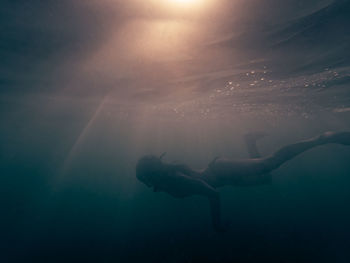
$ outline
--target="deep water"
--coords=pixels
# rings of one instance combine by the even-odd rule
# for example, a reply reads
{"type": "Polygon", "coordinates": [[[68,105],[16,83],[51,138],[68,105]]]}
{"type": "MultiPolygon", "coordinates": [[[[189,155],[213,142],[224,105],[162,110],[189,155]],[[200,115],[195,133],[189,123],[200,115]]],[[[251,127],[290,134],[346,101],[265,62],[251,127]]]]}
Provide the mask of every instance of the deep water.
{"type": "MultiPolygon", "coordinates": [[[[258,27],[250,26],[239,32],[204,46],[210,50],[220,50],[219,55],[226,58],[222,64],[203,53],[185,61],[194,65],[175,65],[178,73],[183,66],[185,73],[165,87],[162,77],[168,71],[146,71],[135,75],[137,82],[126,78],[114,79],[101,69],[91,78],[76,69],[84,68],[78,51],[88,53],[100,46],[94,42],[85,48],[78,46],[91,41],[90,36],[107,41],[98,23],[100,18],[89,9],[72,9],[67,1],[55,8],[56,12],[67,12],[73,23],[59,20],[56,31],[49,33],[42,27],[30,26],[13,16],[10,0],[1,11],[5,30],[0,39],[1,72],[0,84],[0,262],[60,262],[224,263],[233,262],[244,263],[259,262],[298,263],[323,262],[350,263],[350,146],[324,145],[301,154],[273,172],[273,179],[270,185],[251,187],[225,187],[220,189],[223,218],[232,222],[229,232],[220,234],[211,229],[208,201],[196,196],[178,200],[164,193],[155,193],[135,178],[135,165],[140,157],[147,154],[160,155],[166,151],[164,159],[169,162],[185,163],[196,169],[205,168],[214,157],[248,158],[242,136],[247,132],[264,131],[269,135],[257,144],[265,157],[284,145],[315,136],[326,131],[350,131],[350,31],[350,2],[346,0],[330,1],[290,1],[307,4],[293,5],[295,14],[287,18],[278,17],[283,1],[266,1],[266,6],[279,3],[275,16],[279,23],[258,22],[258,27]],[[65,56],[74,56],[71,63],[55,68],[65,56]],[[233,51],[242,49],[247,57],[239,59],[233,51]],[[151,81],[144,83],[137,78],[152,75],[151,81]],[[86,14],[76,22],[77,13],[86,14]],[[88,17],[96,15],[96,21],[88,17]],[[47,68],[51,75],[44,74],[47,68]]],[[[138,61],[137,69],[157,66],[163,68],[162,63],[144,64],[138,61]]],[[[24,12],[27,19],[31,18],[29,5],[24,12]]],[[[42,4],[43,13],[55,15],[45,11],[49,4],[42,4]]],[[[264,11],[261,2],[257,13],[264,11]]],[[[113,77],[119,72],[111,70],[113,77]]]]}
{"type": "Polygon", "coordinates": [[[2,202],[2,244],[4,262],[347,262],[350,258],[348,249],[350,228],[349,195],[350,177],[350,147],[335,145],[326,145],[309,151],[292,160],[273,173],[273,181],[271,185],[253,187],[226,187],[221,189],[224,217],[232,222],[229,232],[222,234],[215,233],[211,228],[207,201],[199,196],[176,200],[164,193],[154,193],[136,180],[134,167],[138,158],[144,154],[167,152],[165,160],[184,162],[195,168],[204,167],[216,155],[235,158],[248,157],[241,137],[246,130],[264,130],[270,134],[258,144],[263,154],[271,153],[282,145],[315,135],[327,130],[349,130],[349,113],[336,114],[332,119],[324,120],[324,114],[307,119],[300,117],[278,118],[236,119],[175,120],[157,119],[142,124],[140,120],[120,119],[111,121],[110,115],[101,114],[68,161],[65,157],[79,125],[73,120],[65,126],[58,122],[47,124],[48,117],[42,112],[33,113],[37,122],[16,131],[20,137],[8,134],[7,142],[18,148],[8,148],[2,152],[1,198],[2,202]],[[64,171],[61,164],[66,160],[64,171]]]}

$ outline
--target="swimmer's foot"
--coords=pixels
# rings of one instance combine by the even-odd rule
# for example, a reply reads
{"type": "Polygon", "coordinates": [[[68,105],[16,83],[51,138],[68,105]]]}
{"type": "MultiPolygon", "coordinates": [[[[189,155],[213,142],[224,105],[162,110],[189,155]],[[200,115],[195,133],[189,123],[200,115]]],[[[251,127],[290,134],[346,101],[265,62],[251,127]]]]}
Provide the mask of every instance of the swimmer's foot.
{"type": "Polygon", "coordinates": [[[320,138],[324,143],[333,143],[345,145],[350,145],[350,132],[325,132],[324,134],[320,135],[319,139],[320,138]]]}

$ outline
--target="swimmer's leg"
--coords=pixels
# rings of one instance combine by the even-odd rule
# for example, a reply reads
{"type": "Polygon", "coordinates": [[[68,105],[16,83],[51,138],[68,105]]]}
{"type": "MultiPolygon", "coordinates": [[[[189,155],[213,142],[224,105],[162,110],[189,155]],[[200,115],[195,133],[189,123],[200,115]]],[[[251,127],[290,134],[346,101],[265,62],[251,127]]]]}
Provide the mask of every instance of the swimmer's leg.
{"type": "Polygon", "coordinates": [[[249,157],[253,159],[257,158],[261,158],[261,155],[257,147],[257,140],[258,140],[266,136],[266,133],[262,132],[255,132],[251,133],[248,133],[244,135],[244,140],[248,151],[249,157]]]}
{"type": "Polygon", "coordinates": [[[321,145],[334,143],[344,145],[350,145],[350,132],[326,132],[319,136],[306,140],[293,144],[283,147],[279,150],[270,156],[265,158],[261,159],[264,172],[268,172],[273,170],[277,168],[287,161],[304,152],[310,149],[321,145]]]}
{"type": "MultiPolygon", "coordinates": [[[[251,133],[248,133],[244,135],[244,140],[248,151],[249,157],[253,159],[260,158],[261,158],[261,155],[258,149],[257,144],[257,140],[263,138],[268,135],[264,132],[255,132],[251,133]]],[[[267,172],[265,173],[260,174],[258,178],[256,178],[256,184],[264,184],[271,183],[272,179],[272,177],[270,173],[267,172]]]]}

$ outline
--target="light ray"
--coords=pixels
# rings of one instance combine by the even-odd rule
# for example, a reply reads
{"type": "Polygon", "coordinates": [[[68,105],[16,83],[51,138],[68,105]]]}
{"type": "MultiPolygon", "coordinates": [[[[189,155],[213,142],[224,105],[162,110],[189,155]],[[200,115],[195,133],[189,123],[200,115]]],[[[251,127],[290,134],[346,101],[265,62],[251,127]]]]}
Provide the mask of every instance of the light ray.
{"type": "Polygon", "coordinates": [[[65,175],[68,171],[71,165],[71,164],[75,157],[80,146],[87,136],[88,133],[104,106],[107,100],[107,96],[105,96],[100,103],[93,114],[88,122],[79,135],[68,154],[67,157],[64,162],[61,171],[60,175],[65,175]]]}

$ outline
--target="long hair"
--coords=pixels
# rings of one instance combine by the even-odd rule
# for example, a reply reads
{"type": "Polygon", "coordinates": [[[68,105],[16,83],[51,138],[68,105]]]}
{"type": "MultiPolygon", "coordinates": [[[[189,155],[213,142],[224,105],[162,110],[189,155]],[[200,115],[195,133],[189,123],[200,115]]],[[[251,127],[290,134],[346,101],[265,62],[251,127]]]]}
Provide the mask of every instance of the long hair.
{"type": "Polygon", "coordinates": [[[153,185],[153,183],[161,179],[166,171],[167,173],[166,165],[162,162],[161,157],[159,157],[152,155],[148,155],[139,159],[139,160],[136,166],[136,177],[142,182],[149,186],[153,185]]]}

